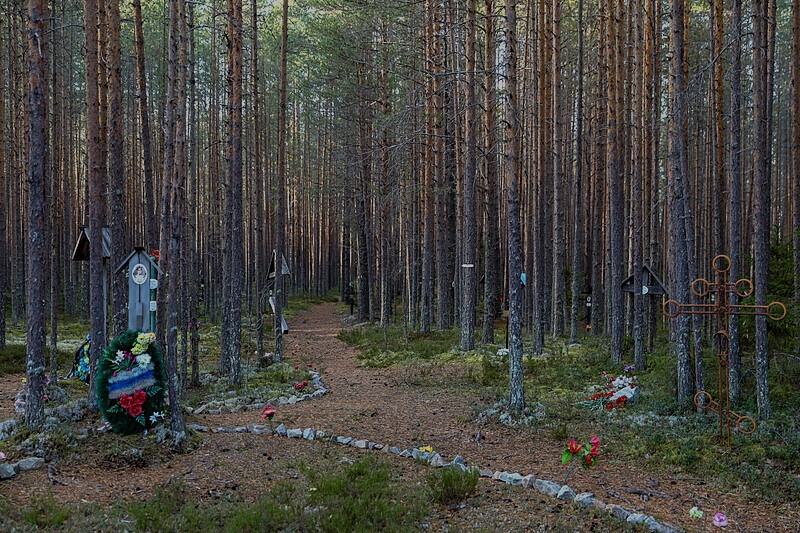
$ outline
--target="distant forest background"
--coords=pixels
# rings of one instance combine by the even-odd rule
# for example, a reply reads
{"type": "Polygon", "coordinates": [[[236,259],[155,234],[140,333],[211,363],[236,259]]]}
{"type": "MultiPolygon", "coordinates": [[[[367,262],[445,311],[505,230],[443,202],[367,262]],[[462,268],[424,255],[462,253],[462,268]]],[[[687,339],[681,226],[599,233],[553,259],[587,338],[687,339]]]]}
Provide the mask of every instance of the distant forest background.
{"type": "MultiPolygon", "coordinates": [[[[710,345],[711,319],[663,318],[661,296],[642,294],[644,265],[662,280],[671,298],[691,302],[690,283],[697,277],[713,278],[712,259],[719,254],[731,256],[731,279],[753,278],[755,291],[748,302],[762,305],[778,298],[791,309],[778,333],[792,335],[800,293],[800,92],[800,6],[783,1],[585,0],[357,0],[201,0],[30,0],[0,3],[0,348],[5,344],[6,323],[27,323],[29,368],[43,377],[47,352],[55,359],[59,320],[65,315],[90,318],[95,359],[111,337],[126,327],[127,283],[124,273],[110,274],[108,330],[103,325],[101,228],[110,227],[110,273],[137,246],[159,251],[159,265],[166,274],[159,290],[159,333],[170,372],[187,380],[187,360],[196,360],[199,322],[222,323],[220,370],[240,382],[243,344],[282,356],[281,336],[267,340],[288,293],[321,296],[334,289],[353,301],[360,319],[423,333],[459,326],[462,351],[495,341],[495,323],[509,307],[512,384],[523,352],[539,356],[548,336],[609,336],[611,358],[643,367],[657,337],[668,327],[677,363],[676,397],[685,407],[705,384],[702,350],[710,345]],[[268,304],[268,272],[274,250],[286,257],[291,275],[276,275],[277,313],[268,304]],[[89,262],[70,260],[83,224],[94,238],[89,262]],[[633,293],[623,292],[622,281],[632,274],[633,293]]],[[[770,417],[766,317],[742,326],[730,317],[730,395],[735,404],[741,393],[743,348],[751,355],[760,418],[770,417]]]]}

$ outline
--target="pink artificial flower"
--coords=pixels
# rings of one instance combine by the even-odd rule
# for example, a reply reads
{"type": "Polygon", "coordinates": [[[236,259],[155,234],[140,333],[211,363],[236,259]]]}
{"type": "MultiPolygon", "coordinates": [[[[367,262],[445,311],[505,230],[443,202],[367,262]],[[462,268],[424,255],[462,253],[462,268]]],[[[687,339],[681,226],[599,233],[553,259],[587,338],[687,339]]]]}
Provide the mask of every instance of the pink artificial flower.
{"type": "Polygon", "coordinates": [[[712,520],[712,524],[717,527],[726,527],[729,523],[729,522],[725,514],[721,513],[716,513],[712,520]]]}

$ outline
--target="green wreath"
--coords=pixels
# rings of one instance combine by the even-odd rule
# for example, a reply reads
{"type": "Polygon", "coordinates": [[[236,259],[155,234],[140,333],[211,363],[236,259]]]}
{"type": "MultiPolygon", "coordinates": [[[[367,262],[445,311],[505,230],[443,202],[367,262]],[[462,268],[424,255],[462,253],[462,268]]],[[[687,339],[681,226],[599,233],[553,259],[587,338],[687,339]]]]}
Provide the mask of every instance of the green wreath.
{"type": "Polygon", "coordinates": [[[114,338],[103,354],[98,364],[96,395],[98,406],[101,412],[116,433],[131,434],[140,432],[151,427],[164,417],[164,390],[165,376],[162,356],[155,342],[155,334],[129,330],[114,338]]]}

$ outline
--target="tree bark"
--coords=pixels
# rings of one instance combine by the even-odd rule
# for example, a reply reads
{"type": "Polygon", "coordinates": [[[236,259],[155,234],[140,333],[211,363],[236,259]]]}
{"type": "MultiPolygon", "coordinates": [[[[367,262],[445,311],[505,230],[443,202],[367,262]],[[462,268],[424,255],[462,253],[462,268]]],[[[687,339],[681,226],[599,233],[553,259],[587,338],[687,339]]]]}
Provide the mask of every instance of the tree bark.
{"type": "Polygon", "coordinates": [[[106,178],[103,158],[98,74],[100,68],[98,54],[98,0],[86,0],[84,4],[85,22],[86,74],[86,100],[87,104],[86,123],[89,214],[89,226],[91,239],[89,273],[91,333],[89,404],[95,406],[95,372],[97,364],[106,346],[104,284],[105,270],[104,266],[102,229],[105,224],[105,204],[106,178]]]}
{"type": "Polygon", "coordinates": [[[283,357],[283,339],[282,318],[283,292],[282,259],[284,253],[285,243],[286,179],[286,156],[287,144],[286,140],[287,106],[287,57],[288,35],[288,0],[283,0],[282,11],[279,96],[277,178],[275,216],[275,248],[276,256],[274,333],[275,337],[275,362],[281,362],[283,357]]]}
{"type": "MultiPolygon", "coordinates": [[[[244,264],[242,200],[242,24],[242,0],[228,0],[228,27],[227,32],[228,48],[228,124],[226,180],[228,189],[226,196],[226,211],[230,225],[228,229],[229,267],[230,271],[226,277],[229,284],[226,290],[228,308],[226,312],[228,319],[224,324],[228,329],[228,333],[222,335],[223,344],[222,349],[229,359],[230,377],[231,387],[238,387],[241,383],[241,321],[242,293],[244,281],[244,264]]],[[[280,269],[280,259],[276,268],[280,269]]]]}
{"type": "MultiPolygon", "coordinates": [[[[755,301],[756,305],[765,305],[769,272],[769,248],[771,197],[770,166],[770,137],[768,109],[771,96],[768,85],[768,32],[769,0],[753,0],[752,8],[753,26],[753,121],[754,130],[753,151],[753,200],[754,238],[753,242],[755,301]]],[[[767,330],[765,316],[755,316],[756,332],[756,386],[758,413],[760,419],[765,420],[770,418],[771,413],[769,397],[768,374],[767,330]]]]}
{"type": "Polygon", "coordinates": [[[47,293],[46,274],[48,270],[48,251],[47,181],[46,176],[48,161],[48,71],[45,54],[48,49],[47,40],[47,26],[48,12],[45,0],[28,0],[28,38],[27,42],[28,92],[28,108],[27,112],[29,133],[28,172],[28,248],[27,252],[26,321],[27,330],[26,343],[28,393],[25,414],[25,426],[32,430],[39,430],[44,420],[44,399],[46,383],[45,355],[46,351],[46,307],[47,293]]]}
{"type": "Polygon", "coordinates": [[[476,269],[476,236],[477,232],[476,207],[477,157],[477,123],[476,114],[477,102],[475,84],[475,68],[476,52],[475,48],[476,30],[476,0],[468,0],[466,18],[466,75],[467,105],[466,112],[467,146],[465,170],[462,188],[463,241],[461,270],[462,278],[461,325],[460,346],[462,351],[474,350],[475,341],[475,319],[477,282],[476,269]]]}
{"type": "Polygon", "coordinates": [[[519,144],[518,136],[517,69],[517,35],[516,0],[505,0],[506,18],[506,76],[507,80],[505,149],[506,177],[508,185],[507,200],[507,225],[509,264],[508,268],[509,288],[509,380],[510,386],[509,409],[521,413],[525,406],[522,361],[523,350],[521,329],[523,308],[522,301],[523,293],[520,281],[522,270],[522,247],[520,231],[518,158],[519,144]]]}
{"type": "MultiPolygon", "coordinates": [[[[123,107],[120,26],[120,0],[109,0],[108,21],[108,46],[107,50],[109,81],[109,118],[108,141],[110,204],[109,217],[110,221],[111,251],[110,263],[114,269],[125,259],[127,252],[125,235],[126,227],[123,130],[123,107]]],[[[111,281],[112,285],[112,328],[115,335],[124,332],[127,328],[127,279],[122,275],[114,274],[112,269],[111,281]]]]}
{"type": "MultiPolygon", "coordinates": [[[[684,0],[671,0],[669,89],[668,174],[668,201],[667,208],[670,214],[669,234],[670,270],[670,286],[672,298],[680,302],[689,302],[689,252],[687,248],[686,226],[684,222],[684,181],[688,179],[686,127],[687,105],[684,60],[685,41],[684,0]]],[[[689,338],[689,315],[680,315],[671,321],[672,333],[672,351],[677,361],[678,393],[678,402],[681,407],[689,408],[692,398],[692,383],[689,338]]]]}

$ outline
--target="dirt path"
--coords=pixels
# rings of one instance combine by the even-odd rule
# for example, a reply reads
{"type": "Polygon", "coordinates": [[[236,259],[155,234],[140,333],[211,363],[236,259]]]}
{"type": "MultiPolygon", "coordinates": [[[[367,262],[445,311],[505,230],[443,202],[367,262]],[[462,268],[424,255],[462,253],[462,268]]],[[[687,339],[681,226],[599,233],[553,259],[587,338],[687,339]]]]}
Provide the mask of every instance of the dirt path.
{"type": "MultiPolygon", "coordinates": [[[[319,399],[279,407],[275,423],[284,422],[289,427],[312,427],[338,435],[345,435],[401,447],[430,445],[447,460],[460,453],[469,465],[528,474],[560,482],[565,472],[559,460],[563,443],[529,430],[513,430],[493,422],[480,429],[481,439],[476,438],[475,405],[485,405],[476,391],[448,385],[456,369],[447,367],[370,369],[358,367],[355,350],[335,337],[343,326],[334,303],[315,306],[295,319],[286,341],[288,362],[312,362],[321,371],[324,383],[332,392],[319,399]]],[[[49,491],[66,500],[87,499],[101,502],[118,497],[141,497],[146,486],[181,474],[201,495],[227,489],[231,484],[252,495],[282,476],[298,476],[292,465],[294,460],[310,460],[323,454],[375,454],[334,445],[247,434],[206,434],[199,449],[141,469],[99,463],[72,465],[61,474],[73,485],[51,487],[42,471],[14,482],[20,496],[49,491]]],[[[726,513],[734,529],[745,531],[797,531],[800,527],[798,510],[772,506],[741,493],[719,493],[698,479],[676,478],[644,469],[635,463],[614,457],[613,450],[604,450],[599,467],[589,472],[575,471],[569,482],[576,491],[592,491],[603,501],[655,516],[660,520],[695,531],[699,523],[689,518],[688,510],[696,504],[711,514],[718,511],[726,513]],[[644,501],[624,489],[648,488],[662,495],[644,501]]],[[[497,481],[481,480],[480,486],[483,511],[523,514],[528,500],[541,498],[531,490],[500,486],[497,481]]],[[[258,411],[233,414],[189,416],[188,422],[212,427],[231,427],[261,423],[258,411]]],[[[489,520],[489,528],[509,529],[537,523],[537,516],[526,516],[527,522],[515,520],[505,527],[489,520]]],[[[402,466],[403,470],[426,468],[382,452],[381,456],[402,466]]]]}

